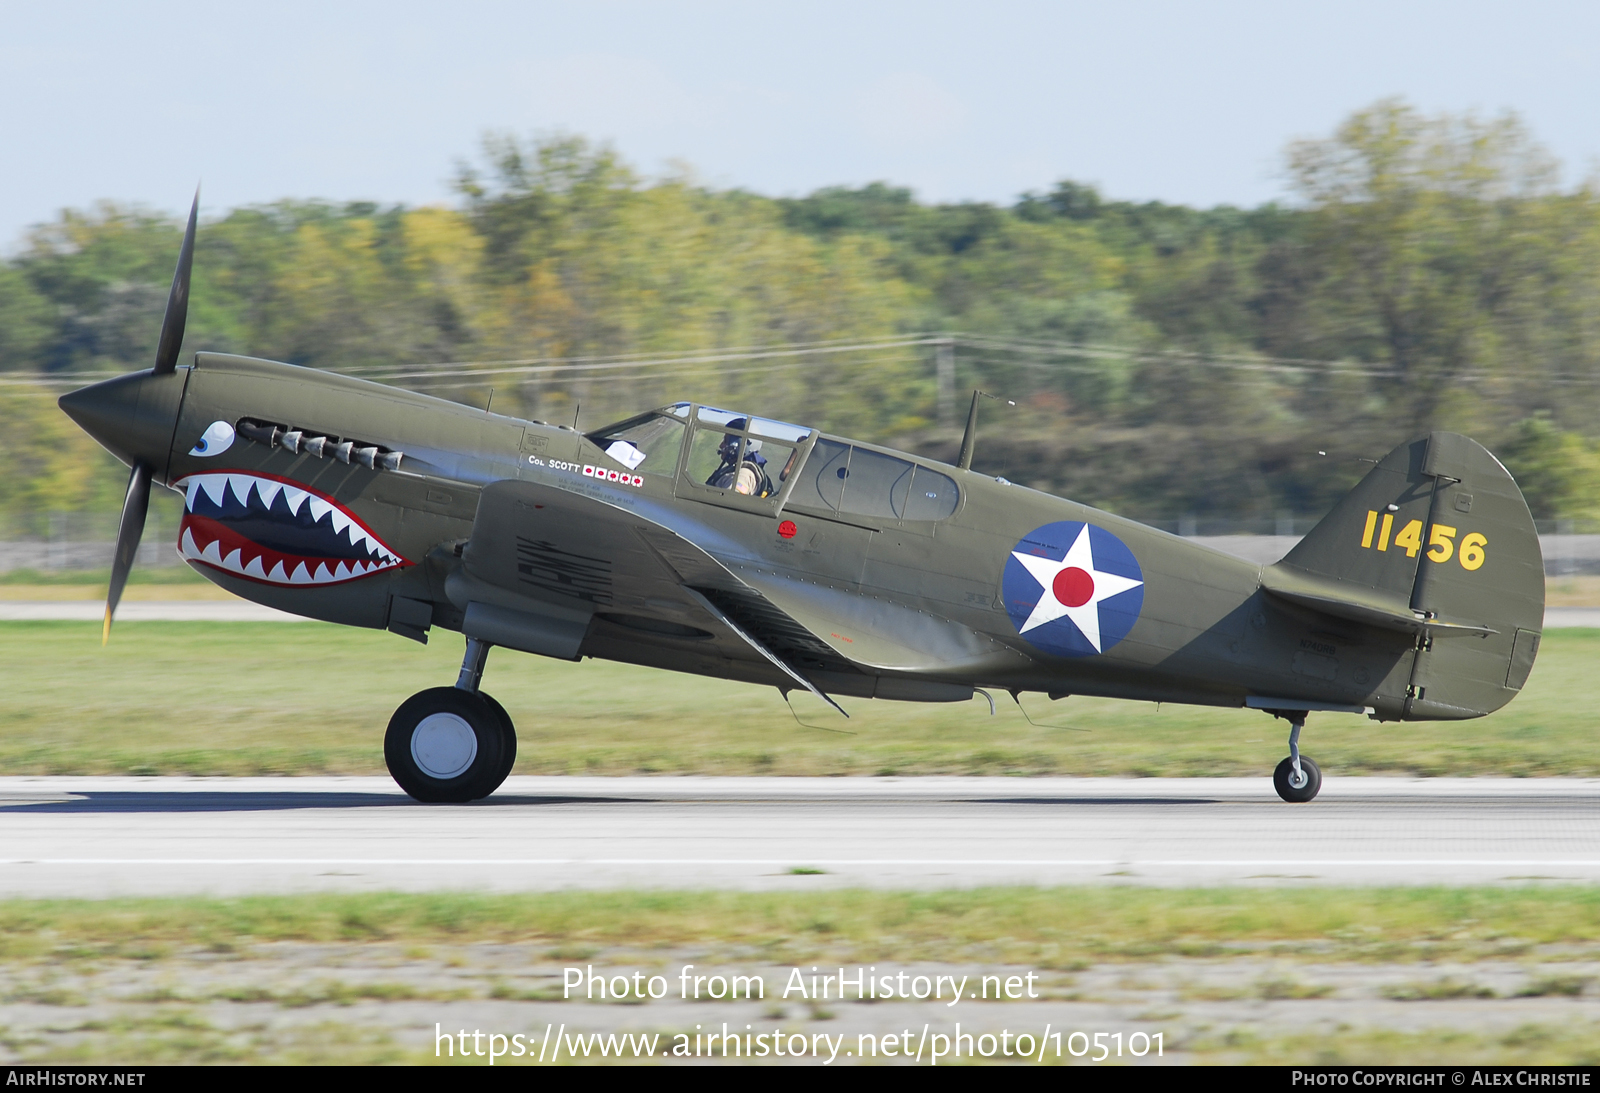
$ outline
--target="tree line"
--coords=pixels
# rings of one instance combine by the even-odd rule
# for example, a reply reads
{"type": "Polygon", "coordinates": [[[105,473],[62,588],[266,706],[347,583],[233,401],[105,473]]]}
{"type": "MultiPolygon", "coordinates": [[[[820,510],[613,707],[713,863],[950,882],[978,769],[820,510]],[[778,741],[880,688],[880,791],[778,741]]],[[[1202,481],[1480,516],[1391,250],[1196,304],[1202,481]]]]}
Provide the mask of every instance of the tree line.
{"type": "MultiPolygon", "coordinates": [[[[1293,200],[1249,209],[1119,201],[1071,180],[1010,203],[921,203],[910,190],[879,182],[785,199],[707,187],[687,173],[646,179],[611,150],[576,137],[493,137],[457,173],[453,206],[413,207],[295,201],[232,210],[200,227],[186,349],[233,351],[370,376],[483,405],[539,419],[594,424],[654,404],[688,397],[749,408],[951,459],[971,387],[1003,396],[985,407],[977,468],[1141,518],[1317,514],[1393,443],[1437,427],[1473,434],[1506,459],[1540,518],[1600,518],[1600,198],[1592,184],[1562,187],[1558,167],[1517,118],[1431,117],[1390,99],[1353,114],[1326,138],[1293,143],[1284,155],[1293,200]]],[[[114,507],[121,482],[47,398],[91,373],[148,367],[182,226],[167,217],[106,203],[35,228],[0,273],[0,450],[11,472],[0,484],[0,511],[114,507]]]]}

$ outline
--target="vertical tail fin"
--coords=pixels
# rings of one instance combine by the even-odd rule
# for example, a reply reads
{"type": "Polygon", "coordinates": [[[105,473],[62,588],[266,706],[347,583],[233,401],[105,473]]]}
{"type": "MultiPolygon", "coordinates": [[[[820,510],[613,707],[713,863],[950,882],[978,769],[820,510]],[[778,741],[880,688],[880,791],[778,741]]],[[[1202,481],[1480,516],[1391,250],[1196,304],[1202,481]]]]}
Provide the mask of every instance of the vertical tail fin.
{"type": "Polygon", "coordinates": [[[1396,619],[1408,614],[1417,620],[1418,648],[1405,708],[1407,719],[1475,717],[1503,706],[1523,685],[1532,666],[1543,625],[1544,577],[1542,553],[1529,509],[1508,470],[1482,446],[1459,434],[1436,432],[1396,447],[1274,569],[1280,582],[1313,581],[1333,614],[1345,614],[1334,601],[1346,599],[1365,610],[1389,604],[1396,619]]]}

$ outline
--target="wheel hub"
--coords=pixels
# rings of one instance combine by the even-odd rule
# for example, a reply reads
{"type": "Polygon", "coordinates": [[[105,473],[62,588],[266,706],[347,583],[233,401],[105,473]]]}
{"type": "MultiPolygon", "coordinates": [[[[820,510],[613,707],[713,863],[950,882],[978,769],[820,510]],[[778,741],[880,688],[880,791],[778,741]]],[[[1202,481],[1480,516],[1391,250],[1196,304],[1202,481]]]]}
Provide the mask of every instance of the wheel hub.
{"type": "Polygon", "coordinates": [[[418,768],[429,777],[441,780],[448,780],[460,775],[470,767],[477,755],[478,747],[476,733],[466,721],[455,713],[433,713],[422,719],[413,731],[411,741],[411,755],[418,768]]]}

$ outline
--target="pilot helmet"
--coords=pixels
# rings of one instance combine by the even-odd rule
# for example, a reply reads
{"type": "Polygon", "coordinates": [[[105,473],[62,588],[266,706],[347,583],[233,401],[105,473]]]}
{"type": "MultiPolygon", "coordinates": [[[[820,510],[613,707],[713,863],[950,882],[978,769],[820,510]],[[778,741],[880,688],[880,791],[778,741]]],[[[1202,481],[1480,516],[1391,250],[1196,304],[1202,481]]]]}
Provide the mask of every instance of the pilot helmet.
{"type": "MultiPolygon", "coordinates": [[[[726,434],[719,446],[719,453],[726,459],[733,459],[736,455],[741,437],[731,434],[726,434]]],[[[733,419],[726,423],[726,427],[730,429],[746,429],[748,425],[748,419],[743,417],[733,419]]],[[[759,447],[758,443],[752,440],[747,450],[754,451],[759,447]]]]}

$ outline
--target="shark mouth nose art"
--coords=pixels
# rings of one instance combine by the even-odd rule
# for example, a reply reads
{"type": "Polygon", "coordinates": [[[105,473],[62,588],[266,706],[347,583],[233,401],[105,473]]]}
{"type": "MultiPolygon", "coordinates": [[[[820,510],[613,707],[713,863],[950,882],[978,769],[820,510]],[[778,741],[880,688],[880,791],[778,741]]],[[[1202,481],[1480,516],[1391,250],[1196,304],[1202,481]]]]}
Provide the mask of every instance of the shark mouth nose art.
{"type": "Polygon", "coordinates": [[[394,552],[348,510],[334,500],[302,486],[260,473],[232,471],[189,475],[173,484],[186,492],[185,511],[180,527],[179,552],[183,558],[257,581],[286,586],[309,586],[334,584],[413,564],[394,552]]]}

